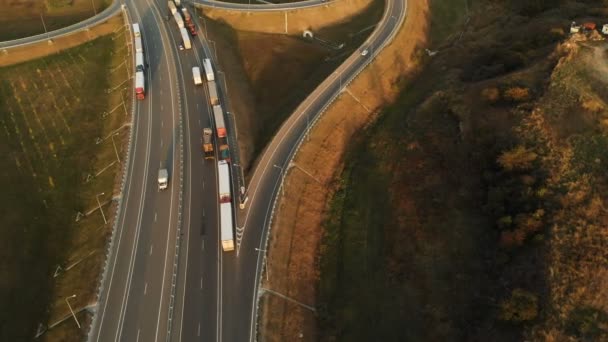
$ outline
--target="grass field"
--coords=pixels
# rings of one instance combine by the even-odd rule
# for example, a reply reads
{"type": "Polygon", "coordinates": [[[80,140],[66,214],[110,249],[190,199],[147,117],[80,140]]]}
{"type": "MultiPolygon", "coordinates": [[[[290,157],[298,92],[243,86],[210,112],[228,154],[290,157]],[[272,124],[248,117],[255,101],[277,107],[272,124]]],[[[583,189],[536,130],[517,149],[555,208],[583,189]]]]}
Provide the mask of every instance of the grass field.
{"type": "Polygon", "coordinates": [[[605,162],[607,144],[606,41],[592,41],[601,35],[566,35],[572,17],[590,17],[606,9],[588,8],[586,1],[520,2],[470,1],[471,25],[461,37],[459,25],[449,28],[444,20],[462,24],[462,17],[455,16],[455,2],[433,1],[432,22],[442,24],[431,29],[432,42],[439,54],[427,59],[425,68],[406,86],[396,104],[386,109],[375,124],[353,142],[331,204],[322,248],[319,315],[323,341],[608,341],[606,287],[608,258],[604,247],[608,240],[605,228],[608,221],[605,162]]]}
{"type": "MultiPolygon", "coordinates": [[[[77,297],[69,301],[76,311],[93,302],[107,237],[111,229],[110,224],[105,224],[97,203],[97,196],[106,219],[113,219],[111,200],[121,166],[115,153],[122,155],[129,130],[123,125],[129,120],[130,94],[129,66],[124,30],[112,36],[106,36],[56,55],[0,69],[0,154],[5,156],[4,171],[0,173],[0,183],[3,189],[0,199],[4,214],[0,219],[0,252],[3,262],[0,275],[0,306],[4,308],[0,314],[0,341],[31,341],[39,325],[47,326],[70,314],[64,299],[75,293],[77,297]],[[106,94],[106,89],[115,88],[113,92],[106,94]]],[[[42,341],[82,341],[85,331],[76,329],[73,321],[69,320],[43,334],[42,341]]],[[[81,321],[86,324],[86,314],[79,314],[81,321]]]]}
{"type": "MultiPolygon", "coordinates": [[[[403,90],[397,103],[386,109],[377,123],[364,133],[360,133],[350,146],[342,173],[336,182],[339,186],[330,203],[321,250],[319,293],[319,320],[321,341],[416,341],[467,340],[460,330],[471,316],[458,317],[457,312],[467,312],[468,298],[465,289],[484,277],[477,265],[479,244],[483,241],[469,242],[465,239],[481,228],[479,217],[463,198],[475,195],[462,193],[461,184],[446,170],[441,170],[441,164],[456,161],[463,156],[457,149],[438,151],[437,144],[451,145],[448,141],[457,129],[457,124],[430,111],[420,111],[415,117],[407,118],[410,108],[415,107],[440,78],[440,74],[426,74],[413,85],[403,90]],[[462,246],[449,246],[452,241],[458,241],[462,246]],[[454,273],[452,268],[463,270],[454,273]]],[[[431,45],[439,45],[459,30],[465,16],[465,1],[437,1],[431,1],[430,28],[431,45]]],[[[462,171],[466,174],[466,165],[462,165],[462,171]]]]}
{"type": "Polygon", "coordinates": [[[366,11],[344,23],[327,27],[315,32],[318,36],[335,43],[345,43],[345,48],[338,50],[329,49],[294,36],[261,33],[235,30],[225,24],[207,19],[207,28],[211,38],[217,41],[221,67],[226,70],[228,88],[235,93],[230,94],[234,112],[237,120],[243,165],[249,170],[257,156],[271,139],[280,125],[303,99],[355,49],[360,45],[372,30],[361,31],[377,22],[381,16],[383,7],[382,1],[376,1],[366,11]],[[240,80],[238,74],[243,74],[247,76],[240,80]],[[245,101],[251,96],[250,102],[245,101]]]}
{"type": "Polygon", "coordinates": [[[20,1],[4,0],[0,0],[0,41],[10,40],[29,36],[45,32],[45,25],[47,31],[52,31],[76,23],[94,15],[95,11],[98,13],[108,6],[113,1],[109,0],[73,0],[69,1],[61,0],[24,0],[20,1]]]}

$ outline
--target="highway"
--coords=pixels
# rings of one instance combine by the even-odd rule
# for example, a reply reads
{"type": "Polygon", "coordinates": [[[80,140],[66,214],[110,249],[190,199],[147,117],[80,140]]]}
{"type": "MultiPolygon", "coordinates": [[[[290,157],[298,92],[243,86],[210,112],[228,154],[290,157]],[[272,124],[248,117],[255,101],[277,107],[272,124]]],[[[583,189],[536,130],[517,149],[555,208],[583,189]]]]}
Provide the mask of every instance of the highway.
{"type": "Polygon", "coordinates": [[[89,335],[88,341],[165,341],[169,327],[168,320],[172,279],[181,196],[180,189],[182,155],[180,138],[181,92],[179,86],[180,75],[175,67],[175,44],[171,43],[162,19],[150,0],[134,0],[126,3],[131,21],[140,23],[146,61],[148,65],[146,72],[147,93],[145,100],[139,101],[135,109],[132,138],[126,182],[122,194],[122,200],[110,253],[101,286],[101,291],[95,316],[89,335]],[[157,177],[159,168],[168,168],[170,177],[168,190],[158,191],[157,177]]]}
{"type": "MultiPolygon", "coordinates": [[[[174,20],[166,21],[167,6],[164,0],[128,0],[125,7],[131,22],[140,23],[148,67],[146,71],[146,98],[134,107],[132,134],[124,185],[109,255],[100,288],[99,299],[88,339],[95,342],[116,341],[228,341],[251,341],[255,340],[256,306],[264,255],[255,249],[265,250],[272,210],[285,172],[308,129],[348,83],[376,56],[395,33],[405,17],[407,0],[388,0],[383,17],[363,46],[351,56],[327,79],[320,84],[283,124],[262,155],[249,184],[247,208],[237,212],[237,225],[245,231],[236,252],[222,252],[219,243],[219,207],[217,197],[217,175],[214,161],[204,161],[201,150],[202,128],[212,126],[206,85],[195,87],[192,81],[191,66],[202,66],[202,58],[212,58],[209,47],[199,33],[192,50],[178,51],[177,44],[180,38],[174,20]],[[163,191],[157,189],[158,168],[168,168],[170,177],[169,188],[163,191]],[[366,56],[359,54],[364,48],[369,50],[366,56]]],[[[288,4],[262,5],[224,3],[208,0],[195,0],[196,5],[218,7],[239,11],[285,10],[323,5],[322,0],[314,0],[288,4]]],[[[121,9],[117,0],[102,13],[81,23],[48,34],[52,37],[65,35],[106,19],[121,9]]],[[[47,39],[47,34],[0,43],[0,48],[23,45],[47,39]]]]}
{"type": "MultiPolygon", "coordinates": [[[[304,138],[310,123],[315,122],[322,112],[341,93],[341,86],[345,87],[382,49],[394,36],[405,18],[407,6],[406,0],[388,0],[383,17],[374,31],[359,50],[352,55],[327,79],[310,94],[281,127],[261,157],[248,188],[249,199],[247,208],[239,213],[237,226],[245,229],[237,257],[236,253],[223,253],[220,264],[221,292],[221,300],[218,305],[212,301],[203,301],[201,321],[187,329],[191,335],[184,334],[183,341],[255,341],[255,327],[257,319],[256,307],[259,281],[261,276],[264,256],[256,248],[262,251],[266,250],[266,240],[273,207],[284,174],[300,143],[304,138]],[[190,339],[196,329],[214,330],[214,323],[219,324],[217,338],[190,339]],[[219,322],[207,321],[216,311],[219,322]],[[369,52],[365,57],[360,52],[366,48],[369,52]]],[[[225,4],[221,7],[244,11],[250,10],[248,4],[225,4]]],[[[194,293],[193,284],[189,282],[186,286],[187,293],[194,293]]],[[[204,259],[208,256],[204,253],[198,258],[194,255],[188,258],[204,259]]],[[[197,271],[189,269],[188,276],[197,271]]],[[[294,4],[283,4],[283,8],[288,5],[290,9],[294,4]]],[[[213,7],[218,7],[218,3],[214,2],[213,7]]]]}

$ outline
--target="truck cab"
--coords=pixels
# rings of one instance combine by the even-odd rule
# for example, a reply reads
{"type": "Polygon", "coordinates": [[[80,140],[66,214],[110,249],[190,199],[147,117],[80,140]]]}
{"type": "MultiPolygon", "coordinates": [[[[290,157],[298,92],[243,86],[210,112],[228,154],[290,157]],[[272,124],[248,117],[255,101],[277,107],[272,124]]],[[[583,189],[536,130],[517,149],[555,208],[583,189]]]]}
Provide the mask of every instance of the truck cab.
{"type": "Polygon", "coordinates": [[[159,170],[158,179],[158,184],[159,190],[162,190],[167,189],[168,185],[168,173],[167,169],[161,169],[159,170]]]}

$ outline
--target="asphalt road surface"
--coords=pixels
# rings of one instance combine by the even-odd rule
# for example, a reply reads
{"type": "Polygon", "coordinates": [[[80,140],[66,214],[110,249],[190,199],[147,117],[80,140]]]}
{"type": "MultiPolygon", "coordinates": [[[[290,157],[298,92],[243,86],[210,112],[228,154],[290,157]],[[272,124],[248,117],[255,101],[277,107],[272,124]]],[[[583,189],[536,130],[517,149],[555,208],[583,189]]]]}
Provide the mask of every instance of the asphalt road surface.
{"type": "MultiPolygon", "coordinates": [[[[89,335],[89,341],[188,341],[251,341],[255,339],[256,305],[270,215],[284,172],[288,172],[290,161],[309,126],[342,90],[373,58],[397,30],[405,16],[407,0],[388,0],[383,18],[361,49],[351,56],[303,102],[282,126],[261,157],[248,188],[248,207],[238,212],[237,226],[245,230],[235,252],[222,252],[219,243],[219,211],[215,160],[204,160],[201,149],[202,129],[211,126],[211,112],[206,85],[193,86],[191,66],[202,66],[202,58],[213,58],[210,48],[200,36],[193,40],[193,50],[178,51],[179,33],[174,20],[166,21],[166,0],[128,0],[127,5],[130,21],[140,23],[148,67],[146,71],[147,97],[135,107],[132,144],[121,208],[96,313],[89,335]],[[168,190],[158,191],[157,176],[159,168],[168,168],[170,177],[168,190]],[[359,53],[365,49],[370,51],[365,57],[359,53]]],[[[65,35],[106,19],[120,10],[120,2],[116,1],[105,11],[80,23],[50,33],[1,43],[0,48],[19,46],[65,35]]],[[[223,3],[210,0],[194,0],[198,4],[242,11],[273,11],[323,5],[322,0],[312,0],[289,4],[261,5],[223,3]]],[[[225,91],[220,78],[216,72],[217,84],[225,91]]]]}
{"type": "MultiPolygon", "coordinates": [[[[220,253],[219,273],[221,289],[218,293],[221,299],[219,303],[202,300],[202,316],[191,315],[190,318],[201,317],[200,322],[191,326],[189,333],[200,328],[204,331],[218,329],[216,339],[210,339],[210,335],[200,335],[206,337],[198,340],[197,336],[184,334],[182,341],[253,341],[255,337],[255,324],[257,320],[256,304],[259,290],[258,286],[263,264],[263,254],[266,244],[267,230],[273,205],[278,192],[283,172],[287,171],[291,160],[300,141],[304,138],[310,123],[314,121],[326,106],[341,93],[341,88],[348,84],[380,51],[396,32],[405,18],[407,4],[406,0],[388,0],[383,17],[376,29],[358,51],[351,56],[302,103],[282,126],[261,157],[248,190],[249,201],[246,210],[239,211],[238,227],[244,228],[244,234],[237,253],[220,253]],[[217,320],[206,321],[216,313],[217,320]],[[361,55],[362,50],[368,50],[366,56],[361,55]]],[[[226,9],[250,10],[247,4],[226,4],[219,4],[226,9]]],[[[186,290],[190,289],[193,283],[187,283],[186,290]]],[[[289,8],[298,4],[283,4],[289,8]]],[[[213,257],[202,253],[201,258],[213,257]]],[[[188,270],[188,277],[195,271],[188,270]]]]}
{"type": "Polygon", "coordinates": [[[175,49],[165,28],[163,20],[150,0],[133,0],[127,3],[131,21],[140,23],[143,38],[145,59],[148,65],[146,72],[146,98],[137,104],[133,126],[133,138],[129,168],[114,240],[105,275],[95,317],[89,336],[89,341],[165,341],[169,327],[169,310],[180,198],[180,164],[182,160],[179,136],[180,99],[182,95],[178,86],[179,75],[174,62],[175,49]],[[168,189],[159,192],[157,182],[159,168],[167,168],[170,176],[168,189]]]}

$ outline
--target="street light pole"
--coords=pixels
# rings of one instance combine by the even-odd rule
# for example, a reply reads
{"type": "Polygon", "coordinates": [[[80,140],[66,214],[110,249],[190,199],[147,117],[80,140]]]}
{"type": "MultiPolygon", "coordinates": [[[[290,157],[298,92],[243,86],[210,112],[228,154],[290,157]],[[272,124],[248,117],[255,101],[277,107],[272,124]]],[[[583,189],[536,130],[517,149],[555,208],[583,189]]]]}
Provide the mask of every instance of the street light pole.
{"type": "Polygon", "coordinates": [[[119,154],[118,154],[116,146],[113,137],[114,139],[114,136],[118,135],[118,133],[114,133],[111,137],[114,149],[117,159],[120,165],[121,161],[119,157],[119,154]]]}
{"type": "Polygon", "coordinates": [[[68,299],[75,298],[76,296],[75,294],[71,296],[65,298],[65,300],[72,315],[79,329],[81,328],[81,326],[68,300],[68,299]]]}
{"type": "Polygon", "coordinates": [[[107,224],[107,219],[106,221],[105,215],[101,207],[100,201],[99,200],[99,196],[102,196],[106,194],[103,192],[101,193],[96,195],[96,199],[98,204],[98,207],[102,215],[103,221],[104,219],[104,224],[107,224]]]}

